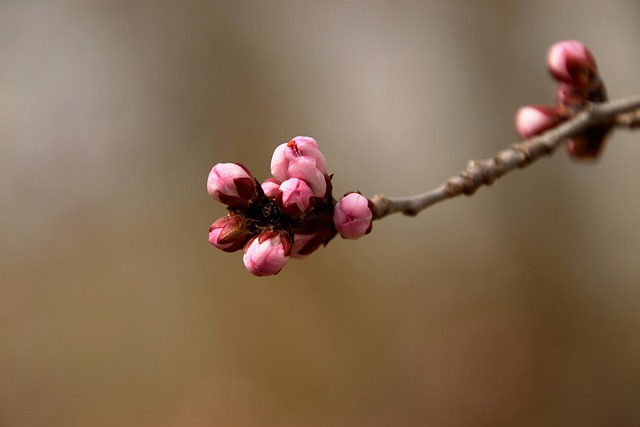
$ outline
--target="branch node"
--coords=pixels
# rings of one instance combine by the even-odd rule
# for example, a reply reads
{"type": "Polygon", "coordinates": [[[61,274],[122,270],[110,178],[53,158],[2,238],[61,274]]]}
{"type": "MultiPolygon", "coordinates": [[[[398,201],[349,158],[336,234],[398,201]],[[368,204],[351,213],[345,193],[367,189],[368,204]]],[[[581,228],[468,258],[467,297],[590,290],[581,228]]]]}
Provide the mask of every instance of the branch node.
{"type": "Polygon", "coordinates": [[[459,177],[455,177],[447,181],[444,185],[444,191],[447,197],[450,198],[455,197],[459,195],[464,193],[463,187],[460,183],[453,181],[460,177],[460,181],[465,178],[460,176],[459,177]]]}

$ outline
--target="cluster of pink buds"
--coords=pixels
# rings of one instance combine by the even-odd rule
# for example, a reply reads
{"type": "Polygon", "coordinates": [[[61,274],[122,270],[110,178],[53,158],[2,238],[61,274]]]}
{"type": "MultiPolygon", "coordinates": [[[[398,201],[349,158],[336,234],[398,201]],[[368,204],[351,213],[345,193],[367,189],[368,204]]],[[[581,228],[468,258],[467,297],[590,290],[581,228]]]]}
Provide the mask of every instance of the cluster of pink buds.
{"type": "Polygon", "coordinates": [[[218,163],[212,169],[206,182],[209,195],[227,206],[228,214],[212,223],[209,232],[209,243],[224,251],[231,252],[244,249],[243,261],[246,268],[256,276],[275,275],[284,267],[290,258],[302,258],[329,242],[338,232],[343,238],[356,239],[371,232],[373,216],[372,202],[357,192],[348,193],[337,202],[332,195],[331,177],[327,172],[327,163],[315,140],[309,137],[298,136],[287,143],[283,143],[275,149],[271,162],[271,177],[260,184],[244,165],[236,163],[218,163]]]}
{"type": "MultiPolygon", "coordinates": [[[[566,40],[554,44],[549,50],[547,56],[547,65],[552,77],[557,81],[556,96],[556,105],[552,106],[540,105],[522,107],[516,112],[515,122],[518,133],[524,138],[530,138],[543,133],[575,115],[590,103],[600,103],[607,100],[606,90],[600,77],[594,57],[587,47],[575,40],[566,40]]],[[[581,135],[570,140],[567,145],[569,154],[575,158],[596,158],[600,153],[610,126],[592,127],[581,135]]]]}

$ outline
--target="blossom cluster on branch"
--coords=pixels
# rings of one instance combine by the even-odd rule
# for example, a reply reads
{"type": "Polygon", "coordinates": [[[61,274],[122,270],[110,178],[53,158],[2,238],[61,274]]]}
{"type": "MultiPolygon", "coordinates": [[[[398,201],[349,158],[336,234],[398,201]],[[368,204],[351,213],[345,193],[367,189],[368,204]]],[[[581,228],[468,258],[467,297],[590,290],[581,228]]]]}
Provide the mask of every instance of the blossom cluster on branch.
{"type": "MultiPolygon", "coordinates": [[[[584,109],[588,103],[601,103],[607,101],[607,93],[603,82],[599,74],[595,58],[588,48],[580,42],[575,40],[566,40],[554,44],[549,50],[547,56],[547,66],[552,77],[557,81],[556,96],[556,105],[551,106],[545,105],[524,106],[517,111],[515,120],[517,132],[523,137],[527,139],[540,134],[571,118],[578,112],[584,109]]],[[[606,136],[611,129],[611,125],[604,125],[594,127],[574,138],[569,139],[566,146],[569,154],[574,158],[596,158],[601,152],[606,136]]]]}
{"type": "Polygon", "coordinates": [[[556,150],[563,143],[573,159],[594,159],[600,155],[606,138],[615,125],[632,129],[640,127],[640,96],[609,102],[594,56],[582,43],[572,40],[555,43],[547,52],[547,65],[551,75],[557,84],[555,105],[524,106],[517,111],[515,119],[516,130],[525,140],[512,144],[490,159],[470,161],[466,169],[434,189],[414,196],[391,198],[378,194],[369,199],[358,192],[349,192],[336,202],[332,195],[332,176],[327,173],[327,161],[313,138],[300,136],[278,146],[271,159],[271,177],[261,183],[240,163],[218,163],[212,169],[206,182],[209,195],[227,206],[227,215],[215,221],[209,229],[209,243],[223,251],[232,252],[242,249],[245,267],[254,275],[265,276],[277,274],[291,258],[302,258],[326,244],[338,234],[347,239],[358,239],[372,230],[372,219],[379,219],[396,212],[413,215],[438,202],[461,195],[472,195],[481,185],[490,185],[497,179],[513,170],[524,167],[556,150]]]}
{"type": "Polygon", "coordinates": [[[209,243],[224,251],[231,252],[244,249],[243,260],[246,268],[254,275],[265,276],[277,274],[291,258],[302,258],[329,242],[337,233],[348,239],[356,239],[370,232],[373,218],[371,202],[358,192],[348,193],[336,202],[332,195],[331,177],[327,172],[327,162],[314,138],[299,136],[276,147],[271,160],[272,177],[259,184],[246,167],[238,163],[218,163],[212,169],[206,182],[209,195],[227,206],[228,214],[214,222],[209,229],[209,243]]]}

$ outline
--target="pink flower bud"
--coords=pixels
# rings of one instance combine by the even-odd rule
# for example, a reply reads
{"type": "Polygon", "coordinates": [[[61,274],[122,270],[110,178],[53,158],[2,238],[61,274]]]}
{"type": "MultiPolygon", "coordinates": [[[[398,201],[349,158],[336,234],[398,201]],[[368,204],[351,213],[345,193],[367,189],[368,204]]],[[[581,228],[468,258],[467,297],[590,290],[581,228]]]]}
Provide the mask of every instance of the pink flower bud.
{"type": "Polygon", "coordinates": [[[313,194],[312,190],[306,182],[298,178],[291,178],[286,180],[280,185],[278,194],[276,200],[280,205],[284,212],[291,215],[299,215],[303,213],[308,209],[312,202],[313,194]]]}
{"type": "Polygon", "coordinates": [[[371,202],[365,197],[359,193],[353,192],[345,195],[338,201],[334,208],[333,221],[337,230],[343,238],[352,239],[358,239],[371,231],[373,215],[371,202]]]}
{"type": "Polygon", "coordinates": [[[210,196],[219,201],[231,207],[235,207],[248,205],[257,194],[255,180],[251,173],[243,165],[236,163],[219,163],[213,167],[208,177],[207,184],[207,189],[210,196]]]}
{"type": "Polygon", "coordinates": [[[517,132],[524,138],[527,139],[540,134],[556,126],[564,120],[556,107],[546,106],[523,106],[517,112],[515,118],[515,124],[517,132]]]}
{"type": "Polygon", "coordinates": [[[302,136],[298,136],[287,143],[283,143],[276,148],[272,157],[271,164],[271,173],[278,180],[283,181],[291,177],[289,174],[289,163],[293,160],[300,157],[309,157],[316,160],[316,166],[322,174],[327,174],[327,163],[325,158],[319,149],[317,142],[313,138],[302,136]]]}
{"type": "Polygon", "coordinates": [[[290,178],[297,178],[303,180],[311,189],[315,197],[325,197],[327,186],[325,175],[316,165],[316,159],[311,157],[300,157],[292,160],[289,164],[288,172],[290,178]]]}
{"type": "Polygon", "coordinates": [[[594,58],[588,48],[578,41],[572,40],[566,40],[554,44],[549,50],[547,56],[547,65],[552,75],[556,80],[580,87],[584,87],[592,85],[597,77],[597,66],[594,58]]]}
{"type": "Polygon", "coordinates": [[[209,230],[209,242],[217,248],[227,252],[233,252],[242,248],[249,239],[250,235],[245,230],[243,226],[243,218],[239,216],[228,216],[217,219],[211,226],[209,230]]]}
{"type": "Polygon", "coordinates": [[[248,271],[257,276],[267,276],[277,274],[288,262],[291,250],[291,243],[290,239],[286,234],[277,232],[267,231],[255,237],[246,244],[244,251],[243,262],[248,271]]]}
{"type": "Polygon", "coordinates": [[[281,182],[274,178],[267,178],[261,185],[263,191],[267,197],[274,198],[278,192],[279,191],[280,183],[281,182]]]}

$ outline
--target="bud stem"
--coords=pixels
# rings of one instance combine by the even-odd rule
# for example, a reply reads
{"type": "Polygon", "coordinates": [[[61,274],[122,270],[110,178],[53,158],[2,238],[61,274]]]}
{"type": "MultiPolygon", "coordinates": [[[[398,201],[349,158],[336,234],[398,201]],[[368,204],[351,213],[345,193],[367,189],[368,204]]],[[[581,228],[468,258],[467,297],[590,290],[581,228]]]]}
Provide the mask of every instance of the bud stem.
{"type": "Polygon", "coordinates": [[[383,195],[376,195],[371,199],[374,206],[374,219],[380,219],[395,212],[401,212],[407,215],[414,216],[428,207],[439,202],[462,194],[471,195],[481,186],[490,185],[497,179],[517,168],[523,168],[546,155],[550,155],[569,138],[576,137],[589,128],[604,124],[632,129],[640,127],[640,94],[631,97],[609,102],[588,105],[584,110],[570,119],[534,138],[512,144],[490,159],[470,161],[466,169],[434,189],[418,195],[408,197],[390,198],[383,195]]]}

